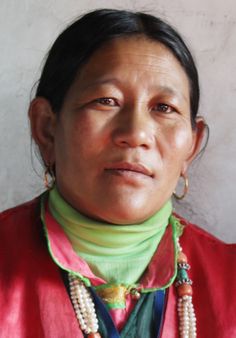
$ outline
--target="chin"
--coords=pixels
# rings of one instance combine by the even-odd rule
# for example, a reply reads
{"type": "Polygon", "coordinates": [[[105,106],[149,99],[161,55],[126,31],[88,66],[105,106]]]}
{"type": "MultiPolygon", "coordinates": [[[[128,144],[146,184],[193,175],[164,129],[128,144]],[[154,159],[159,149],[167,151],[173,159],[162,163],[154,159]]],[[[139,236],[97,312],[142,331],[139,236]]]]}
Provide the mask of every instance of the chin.
{"type": "Polygon", "coordinates": [[[104,195],[102,199],[94,201],[97,202],[93,204],[93,208],[90,208],[90,211],[93,210],[93,217],[104,221],[108,223],[124,225],[142,223],[156,213],[162,206],[165,201],[154,199],[152,194],[148,193],[149,194],[138,194],[137,191],[134,195],[130,190],[129,193],[123,194],[110,194],[104,195]]]}
{"type": "Polygon", "coordinates": [[[145,206],[137,208],[131,206],[127,203],[125,208],[110,208],[109,213],[105,215],[103,215],[102,219],[108,223],[116,224],[121,225],[136,224],[141,223],[148,219],[150,217],[155,213],[155,211],[151,212],[147,212],[146,207],[145,206]],[[144,214],[143,210],[145,210],[146,211],[144,214]]]}

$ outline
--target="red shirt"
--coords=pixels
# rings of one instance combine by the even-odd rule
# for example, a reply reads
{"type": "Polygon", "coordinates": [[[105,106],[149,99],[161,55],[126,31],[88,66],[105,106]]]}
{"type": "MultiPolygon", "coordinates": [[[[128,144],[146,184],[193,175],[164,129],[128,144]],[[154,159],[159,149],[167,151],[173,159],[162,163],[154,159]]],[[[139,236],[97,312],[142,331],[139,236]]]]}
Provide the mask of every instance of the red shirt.
{"type": "MultiPolygon", "coordinates": [[[[83,337],[70,300],[65,287],[57,264],[70,270],[76,271],[89,279],[93,285],[98,285],[104,282],[93,274],[87,265],[73,250],[70,243],[58,224],[48,214],[47,225],[48,236],[51,250],[56,263],[52,259],[48,251],[42,224],[40,220],[38,199],[4,212],[0,216],[0,334],[0,338],[21,338],[30,337],[61,338],[68,337],[72,338],[83,337]]],[[[196,312],[198,337],[230,338],[236,337],[236,246],[223,243],[199,228],[184,221],[186,226],[180,241],[191,265],[190,276],[194,283],[193,288],[194,292],[193,301],[196,312]]],[[[175,269],[173,256],[174,252],[171,227],[169,226],[141,282],[142,288],[156,288],[167,283],[173,275],[175,269]]],[[[178,338],[178,324],[176,306],[176,295],[173,285],[169,289],[162,333],[162,338],[178,338]]],[[[129,314],[129,309],[121,313],[121,317],[126,318],[129,314]]]]}

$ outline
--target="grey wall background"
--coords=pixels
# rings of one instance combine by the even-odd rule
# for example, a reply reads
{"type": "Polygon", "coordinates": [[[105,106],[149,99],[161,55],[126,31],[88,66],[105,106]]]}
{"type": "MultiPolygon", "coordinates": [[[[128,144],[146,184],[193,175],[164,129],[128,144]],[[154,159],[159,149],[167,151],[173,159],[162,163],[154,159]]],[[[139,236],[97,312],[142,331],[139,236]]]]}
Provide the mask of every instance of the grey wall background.
{"type": "Polygon", "coordinates": [[[49,47],[60,31],[75,17],[91,9],[105,7],[110,7],[122,9],[144,10],[160,16],[166,19],[178,29],[186,39],[197,61],[200,77],[202,94],[200,112],[206,118],[211,130],[210,140],[204,157],[193,164],[190,174],[190,192],[185,201],[176,206],[177,211],[189,219],[227,242],[236,241],[235,211],[236,207],[236,132],[236,2],[232,0],[186,0],[132,1],[118,0],[114,1],[50,0],[37,1],[33,0],[1,0],[0,7],[0,163],[0,211],[25,201],[40,193],[43,189],[42,169],[31,150],[30,135],[27,117],[27,110],[30,99],[31,88],[38,78],[44,56],[49,47]]]}

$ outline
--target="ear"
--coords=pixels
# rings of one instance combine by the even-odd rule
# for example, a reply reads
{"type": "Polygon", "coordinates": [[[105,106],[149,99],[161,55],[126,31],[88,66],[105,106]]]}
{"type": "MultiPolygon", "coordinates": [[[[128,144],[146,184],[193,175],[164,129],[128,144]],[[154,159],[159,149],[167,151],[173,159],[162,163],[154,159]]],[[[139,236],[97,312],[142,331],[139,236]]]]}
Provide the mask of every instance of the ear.
{"type": "Polygon", "coordinates": [[[49,101],[42,97],[37,97],[31,102],[28,113],[30,121],[32,137],[38,146],[43,159],[46,164],[51,165],[55,162],[54,147],[54,138],[57,118],[55,113],[53,112],[49,101]]]}
{"type": "Polygon", "coordinates": [[[199,153],[201,149],[206,130],[206,126],[207,128],[205,121],[203,117],[197,117],[195,121],[195,126],[193,130],[192,141],[192,145],[187,158],[183,164],[183,166],[181,172],[183,174],[185,174],[190,164],[193,160],[199,153]]]}

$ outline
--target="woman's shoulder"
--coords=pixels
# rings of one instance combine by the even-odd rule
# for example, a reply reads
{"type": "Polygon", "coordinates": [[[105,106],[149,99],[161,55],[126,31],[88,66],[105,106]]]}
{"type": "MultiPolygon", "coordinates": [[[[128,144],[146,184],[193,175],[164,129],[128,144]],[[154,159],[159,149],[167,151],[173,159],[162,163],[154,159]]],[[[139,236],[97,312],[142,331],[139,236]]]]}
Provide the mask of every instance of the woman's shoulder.
{"type": "Polygon", "coordinates": [[[23,212],[28,210],[28,211],[33,208],[37,205],[40,199],[41,195],[39,196],[37,196],[32,199],[22,203],[18,204],[15,206],[9,208],[0,212],[0,219],[3,219],[15,214],[23,212]]]}
{"type": "Polygon", "coordinates": [[[236,249],[236,243],[227,243],[220,239],[216,236],[213,234],[209,232],[201,226],[195,224],[190,222],[183,218],[180,218],[181,222],[184,226],[184,231],[185,231],[187,236],[194,236],[199,238],[200,239],[207,241],[207,242],[216,244],[231,247],[235,247],[236,249]]]}
{"type": "Polygon", "coordinates": [[[1,271],[5,271],[7,265],[13,267],[26,258],[25,257],[33,256],[33,251],[36,253],[41,244],[42,232],[42,228],[40,218],[40,208],[39,198],[32,199],[33,200],[9,209],[0,213],[0,246],[1,250],[0,261],[1,271]]]}
{"type": "Polygon", "coordinates": [[[234,258],[235,263],[236,247],[236,243],[226,243],[209,232],[202,227],[198,225],[192,223],[181,217],[179,217],[180,221],[184,226],[184,230],[182,235],[180,241],[185,251],[186,251],[191,255],[198,255],[204,257],[208,260],[213,260],[220,259],[230,261],[234,258]]]}
{"type": "Polygon", "coordinates": [[[235,317],[236,295],[235,291],[236,275],[236,244],[229,244],[225,243],[221,240],[201,227],[179,217],[180,220],[183,225],[183,233],[179,240],[183,251],[186,255],[190,265],[189,276],[193,283],[193,300],[198,320],[198,335],[202,337],[211,334],[206,335],[207,330],[211,329],[211,333],[216,337],[236,337],[235,317]],[[208,318],[208,325],[206,328],[206,318],[208,318]]]}
{"type": "Polygon", "coordinates": [[[24,203],[8,209],[0,213],[0,231],[4,230],[7,227],[9,231],[9,227],[13,226],[15,228],[24,224],[26,224],[35,217],[36,213],[39,208],[39,197],[37,197],[33,199],[24,203]]]}

